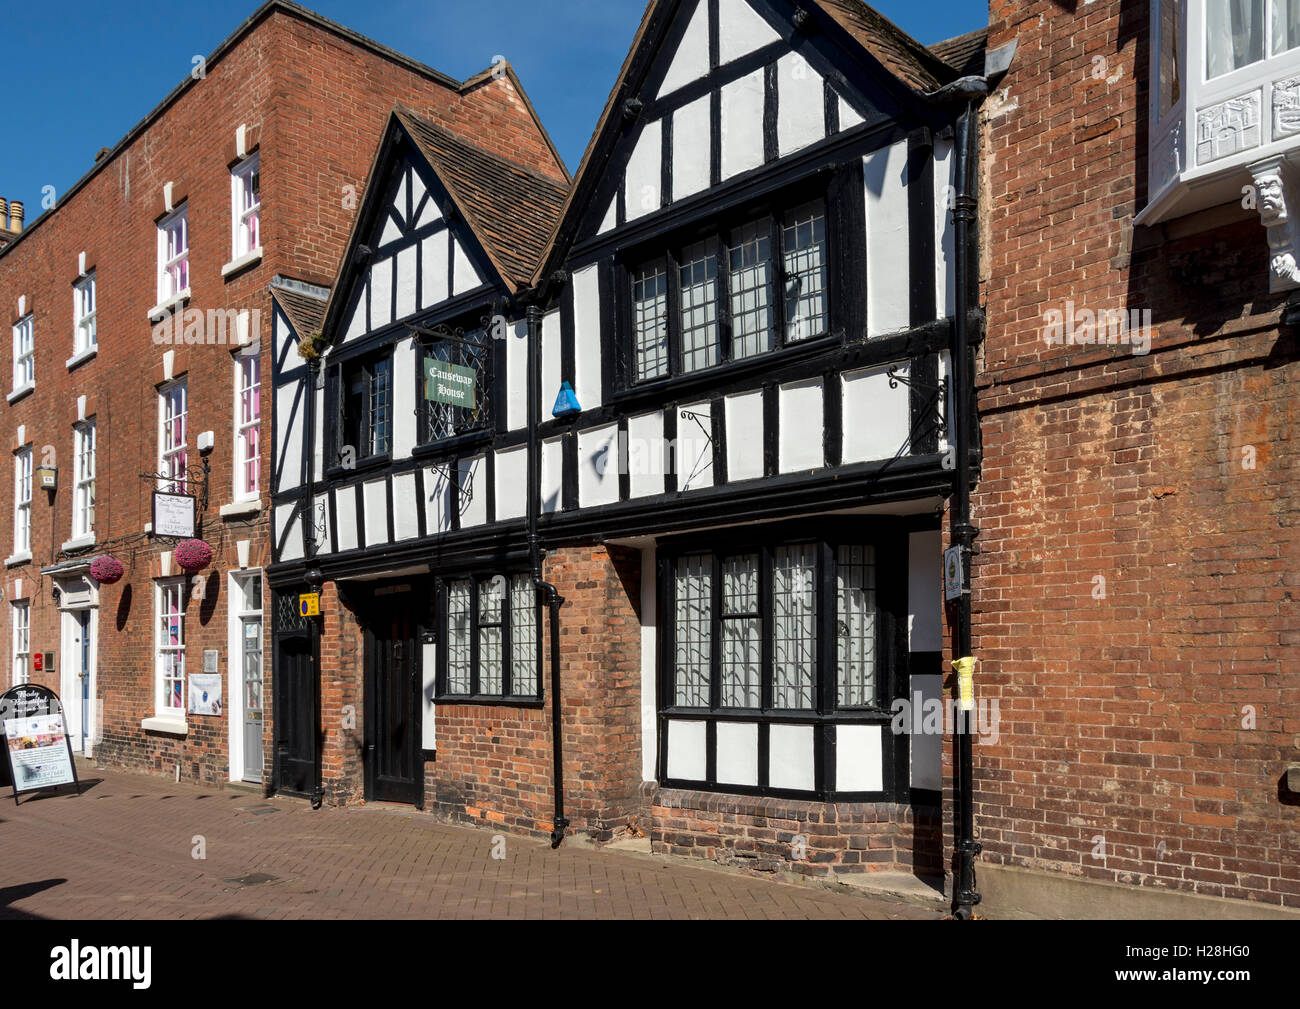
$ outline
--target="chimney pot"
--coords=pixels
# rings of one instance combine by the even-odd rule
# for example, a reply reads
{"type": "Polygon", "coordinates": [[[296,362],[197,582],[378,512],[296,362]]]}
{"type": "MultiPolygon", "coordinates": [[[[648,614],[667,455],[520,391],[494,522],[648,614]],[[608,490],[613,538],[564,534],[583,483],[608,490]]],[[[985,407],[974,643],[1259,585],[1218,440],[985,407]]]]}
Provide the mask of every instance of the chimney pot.
{"type": "Polygon", "coordinates": [[[0,196],[0,231],[8,231],[8,201],[4,198],[0,196]]]}
{"type": "Polygon", "coordinates": [[[22,202],[13,199],[10,203],[10,230],[15,234],[21,233],[23,229],[24,213],[24,208],[22,202]]]}

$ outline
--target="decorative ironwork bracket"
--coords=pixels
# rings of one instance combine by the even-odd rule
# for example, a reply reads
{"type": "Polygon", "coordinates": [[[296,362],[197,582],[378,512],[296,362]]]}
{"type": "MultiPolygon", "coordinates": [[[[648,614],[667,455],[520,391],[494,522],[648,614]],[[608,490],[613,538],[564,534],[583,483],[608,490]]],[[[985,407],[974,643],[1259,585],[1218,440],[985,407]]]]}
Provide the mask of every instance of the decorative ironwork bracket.
{"type": "MultiPolygon", "coordinates": [[[[201,455],[202,471],[202,478],[191,476],[187,469],[186,477],[181,480],[172,475],[153,472],[137,474],[141,480],[156,482],[167,482],[174,483],[183,482],[187,485],[193,485],[200,492],[199,501],[196,517],[196,534],[202,529],[203,515],[209,505],[210,463],[206,455],[201,455]]],[[[161,539],[167,539],[175,537],[157,537],[161,539]]]]}

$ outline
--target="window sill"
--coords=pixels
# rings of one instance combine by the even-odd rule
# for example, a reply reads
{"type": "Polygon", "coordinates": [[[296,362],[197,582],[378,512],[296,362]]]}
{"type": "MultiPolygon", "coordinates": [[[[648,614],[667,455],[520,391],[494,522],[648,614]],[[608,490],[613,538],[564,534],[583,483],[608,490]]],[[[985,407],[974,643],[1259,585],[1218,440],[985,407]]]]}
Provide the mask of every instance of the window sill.
{"type": "Polygon", "coordinates": [[[96,542],[95,536],[92,534],[88,535],[75,537],[61,544],[62,551],[72,551],[86,549],[94,546],[96,542]]]}
{"type": "Polygon", "coordinates": [[[176,306],[190,299],[192,290],[188,287],[149,309],[147,314],[150,322],[158,322],[162,320],[158,317],[168,314],[176,306]]]}
{"type": "Polygon", "coordinates": [[[65,368],[70,371],[85,362],[97,356],[97,346],[82,350],[76,353],[65,362],[65,368]]]}
{"type": "Polygon", "coordinates": [[[245,268],[255,264],[261,260],[263,252],[261,246],[239,256],[222,266],[221,271],[222,278],[227,278],[245,268]]]}
{"type": "Polygon", "coordinates": [[[6,558],[5,563],[6,567],[11,567],[30,562],[32,558],[30,551],[16,553],[6,558]]]}
{"type": "Polygon", "coordinates": [[[500,696],[466,695],[437,695],[434,699],[434,705],[464,705],[510,707],[525,708],[539,708],[545,705],[545,697],[523,696],[504,697],[500,696]]]}
{"type": "Polygon", "coordinates": [[[224,519],[250,516],[259,514],[261,510],[261,500],[253,499],[251,500],[233,502],[219,507],[219,516],[224,519]]]}
{"type": "Polygon", "coordinates": [[[6,398],[8,403],[12,404],[34,391],[34,382],[28,384],[13,390],[6,398]]]}
{"type": "Polygon", "coordinates": [[[146,731],[162,733],[171,735],[184,736],[188,734],[188,727],[185,720],[169,716],[146,717],[141,722],[141,727],[146,731]]]}

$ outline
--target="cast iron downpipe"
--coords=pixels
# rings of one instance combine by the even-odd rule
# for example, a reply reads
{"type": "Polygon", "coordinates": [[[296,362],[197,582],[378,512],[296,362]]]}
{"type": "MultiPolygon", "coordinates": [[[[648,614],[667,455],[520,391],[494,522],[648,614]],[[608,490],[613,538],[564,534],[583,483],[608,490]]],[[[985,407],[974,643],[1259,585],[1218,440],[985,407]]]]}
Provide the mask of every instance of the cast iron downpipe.
{"type": "Polygon", "coordinates": [[[528,425],[527,518],[531,578],[536,590],[542,593],[548,607],[550,648],[552,737],[554,813],[551,846],[556,849],[563,841],[569,822],[564,809],[562,719],[560,675],[559,610],[564,601],[555,585],[542,579],[538,524],[540,485],[540,457],[538,439],[538,427],[540,423],[539,382],[541,313],[535,304],[526,308],[528,425]]]}
{"type": "MultiPolygon", "coordinates": [[[[953,217],[954,230],[955,314],[951,351],[953,395],[951,403],[955,476],[954,491],[950,507],[950,543],[961,551],[963,588],[955,603],[952,638],[954,669],[959,661],[971,666],[972,635],[970,574],[973,542],[979,531],[970,520],[972,422],[975,416],[972,388],[973,365],[970,332],[970,310],[978,295],[977,280],[972,254],[972,225],[976,219],[977,200],[973,194],[977,139],[974,125],[977,103],[989,92],[987,77],[967,75],[923,96],[934,104],[965,103],[956,121],[953,217]]],[[[982,897],[975,889],[975,859],[981,849],[974,836],[973,769],[971,710],[964,710],[967,704],[973,705],[973,680],[959,672],[954,739],[956,821],[954,825],[955,882],[952,909],[955,919],[968,920],[982,897]]]]}

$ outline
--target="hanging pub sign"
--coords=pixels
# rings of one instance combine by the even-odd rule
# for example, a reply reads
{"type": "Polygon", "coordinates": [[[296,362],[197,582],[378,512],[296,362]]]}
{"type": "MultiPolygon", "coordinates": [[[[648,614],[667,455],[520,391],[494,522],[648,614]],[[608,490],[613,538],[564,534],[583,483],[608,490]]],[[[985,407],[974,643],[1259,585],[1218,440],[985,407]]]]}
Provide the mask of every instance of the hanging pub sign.
{"type": "Polygon", "coordinates": [[[78,784],[72,753],[61,704],[53,691],[40,685],[19,684],[0,694],[0,722],[5,750],[5,766],[16,804],[20,793],[78,784]]]}
{"type": "Polygon", "coordinates": [[[166,493],[154,491],[152,501],[152,531],[155,536],[189,539],[195,537],[195,496],[166,493]]]}
{"type": "Polygon", "coordinates": [[[457,365],[430,357],[425,363],[425,400],[470,408],[475,407],[475,390],[477,375],[474,368],[457,365]]]}

